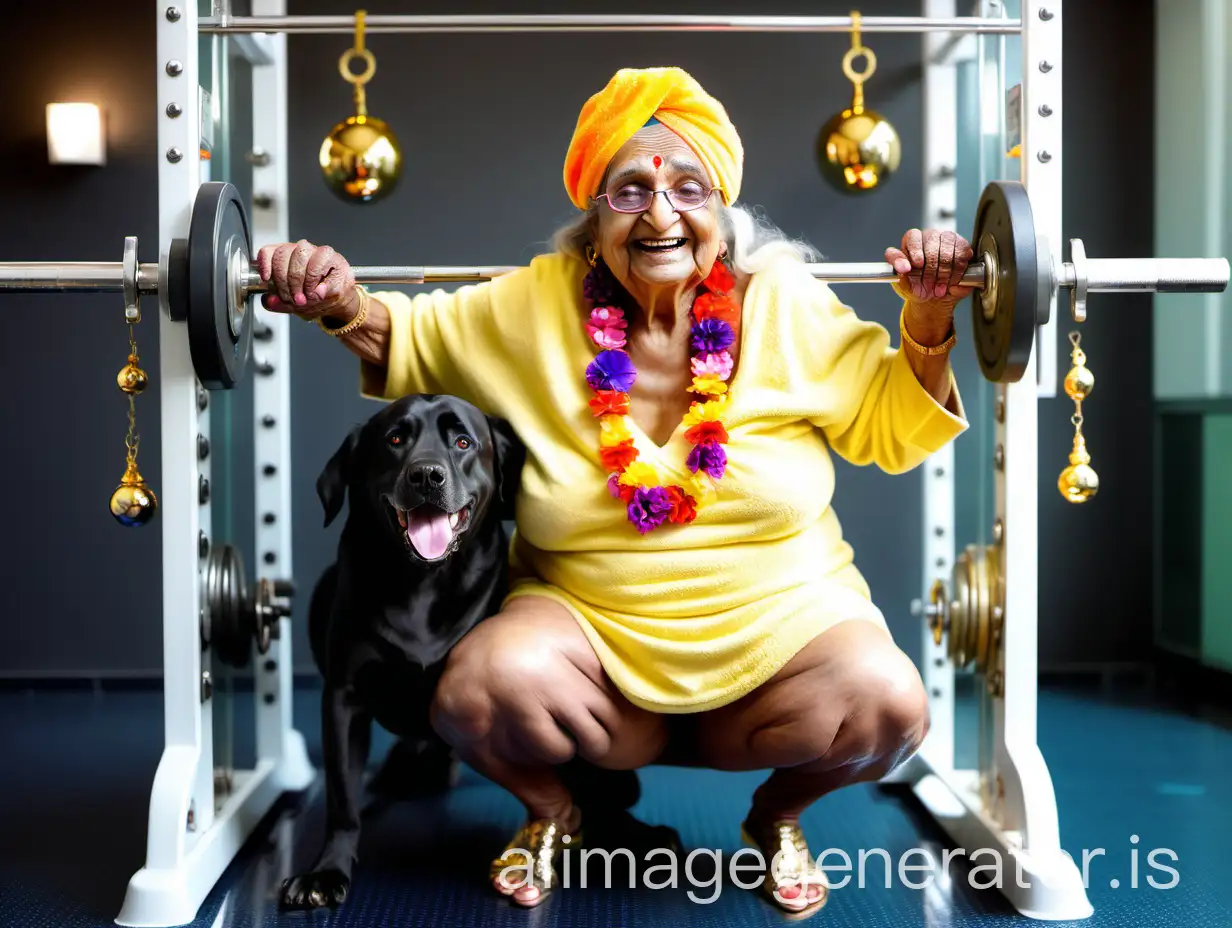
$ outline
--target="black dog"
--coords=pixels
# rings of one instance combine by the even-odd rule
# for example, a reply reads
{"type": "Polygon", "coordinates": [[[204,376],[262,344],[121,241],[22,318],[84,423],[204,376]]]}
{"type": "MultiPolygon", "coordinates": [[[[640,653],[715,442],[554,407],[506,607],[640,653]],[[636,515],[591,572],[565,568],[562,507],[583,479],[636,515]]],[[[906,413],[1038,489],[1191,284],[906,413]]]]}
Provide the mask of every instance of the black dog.
{"type": "Polygon", "coordinates": [[[431,780],[450,767],[450,751],[429,725],[429,707],[449,650],[476,624],[497,611],[506,592],[509,554],[501,521],[510,519],[525,451],[508,425],[451,396],[414,395],[397,400],[351,431],[318,478],[317,488],[329,526],[347,498],[350,510],[339,543],[337,562],[322,578],[313,595],[309,633],[314,659],[324,678],[322,721],[327,816],[325,844],[310,871],[285,881],[282,905],[295,908],[338,905],[346,898],[357,853],[360,821],[359,800],[374,721],[402,740],[394,747],[420,759],[431,780]]]}

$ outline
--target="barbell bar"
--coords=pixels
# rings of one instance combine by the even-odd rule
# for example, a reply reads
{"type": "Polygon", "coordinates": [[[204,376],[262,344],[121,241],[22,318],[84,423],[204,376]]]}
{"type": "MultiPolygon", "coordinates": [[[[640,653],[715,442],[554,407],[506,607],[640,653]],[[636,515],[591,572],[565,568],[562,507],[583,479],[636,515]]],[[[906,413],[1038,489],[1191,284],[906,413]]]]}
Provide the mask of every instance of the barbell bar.
{"type": "MultiPolygon", "coordinates": [[[[0,262],[0,291],[19,292],[65,291],[70,292],[123,292],[126,278],[126,267],[119,262],[0,262]]],[[[476,282],[493,279],[518,269],[518,266],[373,266],[352,266],[356,282],[365,285],[394,285],[448,282],[476,282]]],[[[824,263],[806,265],[812,275],[823,281],[839,283],[866,283],[893,282],[899,276],[890,264],[882,262],[824,263]]],[[[142,263],[137,266],[136,278],[138,291],[143,295],[158,293],[158,264],[142,263]]],[[[240,283],[245,295],[263,293],[272,288],[262,280],[256,267],[252,265],[240,283]]],[[[982,262],[971,262],[962,280],[965,285],[983,288],[987,273],[982,262]]]]}
{"type": "MultiPolygon", "coordinates": [[[[961,281],[972,288],[973,336],[981,371],[989,381],[1012,382],[1021,379],[1030,357],[1037,327],[1049,321],[1052,298],[1059,289],[1069,290],[1071,315],[1077,323],[1085,320],[1088,294],[1106,292],[1213,293],[1227,290],[1230,272],[1227,258],[1087,258],[1081,239],[1071,239],[1071,261],[1054,263],[1044,239],[1037,236],[1025,186],[1008,180],[988,183],[978,203],[971,244],[976,254],[961,281]]],[[[191,217],[188,238],[173,241],[165,270],[154,263],[137,263],[137,239],[127,237],[121,262],[0,262],[0,292],[123,292],[127,322],[139,321],[139,296],[160,293],[165,282],[170,319],[188,323],[194,366],[203,385],[210,389],[232,388],[244,374],[251,351],[252,327],[251,297],[270,289],[251,261],[253,250],[246,212],[235,188],[226,182],[207,182],[199,188],[191,217]]],[[[513,271],[515,266],[352,266],[356,281],[365,286],[485,281],[513,271]]],[[[894,283],[900,275],[886,262],[808,264],[809,273],[826,283],[894,283]]]]}
{"type": "MultiPolygon", "coordinates": [[[[1058,288],[1075,288],[1081,278],[1087,292],[1222,292],[1228,282],[1227,259],[1085,259],[1086,272],[1080,278],[1075,261],[1062,265],[1058,288]]],[[[58,291],[81,293],[94,292],[124,292],[127,278],[122,262],[0,262],[0,291],[19,293],[58,291]]],[[[521,266],[420,266],[374,265],[352,267],[357,283],[367,285],[404,285],[447,282],[481,282],[518,270],[521,266]]],[[[811,274],[819,280],[834,283],[892,283],[901,276],[886,262],[828,262],[805,265],[811,274]]],[[[136,287],[141,296],[158,293],[158,263],[140,263],[135,273],[136,287]]],[[[961,281],[963,286],[986,289],[988,269],[983,260],[971,261],[961,281]]],[[[271,289],[253,265],[242,282],[246,296],[271,289]]]]}

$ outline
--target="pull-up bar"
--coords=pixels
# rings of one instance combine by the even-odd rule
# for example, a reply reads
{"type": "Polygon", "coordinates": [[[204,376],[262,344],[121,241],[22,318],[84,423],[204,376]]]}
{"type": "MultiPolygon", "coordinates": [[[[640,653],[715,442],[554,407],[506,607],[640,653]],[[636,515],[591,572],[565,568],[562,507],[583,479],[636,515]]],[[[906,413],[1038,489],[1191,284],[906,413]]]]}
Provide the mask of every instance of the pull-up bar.
{"type": "MultiPolygon", "coordinates": [[[[506,33],[644,32],[849,33],[855,24],[852,16],[804,16],[537,14],[533,15],[366,15],[364,28],[368,34],[409,33],[506,33]]],[[[197,26],[201,34],[281,33],[293,34],[352,34],[356,26],[352,15],[233,16],[202,17],[197,26]]],[[[1020,34],[1021,19],[986,19],[978,17],[931,18],[927,17],[860,16],[859,29],[866,33],[916,33],[939,32],[997,34],[1020,34]]]]}

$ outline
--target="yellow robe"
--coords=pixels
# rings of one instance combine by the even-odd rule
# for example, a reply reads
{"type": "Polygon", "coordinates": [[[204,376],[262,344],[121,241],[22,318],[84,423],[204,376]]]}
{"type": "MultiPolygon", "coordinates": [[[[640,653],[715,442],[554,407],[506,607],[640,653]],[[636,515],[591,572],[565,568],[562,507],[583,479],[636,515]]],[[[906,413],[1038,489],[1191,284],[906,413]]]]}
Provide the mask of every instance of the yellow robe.
{"type": "MultiPolygon", "coordinates": [[[[950,413],[923,389],[884,327],[861,319],[799,263],[785,258],[753,276],[744,297],[739,362],[730,385],[728,468],[713,502],[689,526],[664,525],[642,537],[626,519],[625,505],[611,497],[598,455],[599,433],[583,371],[597,351],[584,331],[588,310],[581,297],[585,264],[553,253],[494,281],[410,297],[397,291],[373,294],[391,309],[392,323],[387,371],[361,363],[361,392],[384,400],[415,392],[452,394],[510,422],[527,447],[511,554],[512,596],[539,595],[559,601],[575,616],[613,682],[635,705],[666,714],[704,711],[732,702],[765,682],[809,641],[836,623],[857,617],[885,626],[831,506],[834,483],[832,452],[857,465],[875,464],[889,473],[903,474],[967,428],[955,384],[950,413]]],[[[683,425],[661,449],[632,424],[640,459],[655,464],[667,484],[690,478],[683,425]]]]}

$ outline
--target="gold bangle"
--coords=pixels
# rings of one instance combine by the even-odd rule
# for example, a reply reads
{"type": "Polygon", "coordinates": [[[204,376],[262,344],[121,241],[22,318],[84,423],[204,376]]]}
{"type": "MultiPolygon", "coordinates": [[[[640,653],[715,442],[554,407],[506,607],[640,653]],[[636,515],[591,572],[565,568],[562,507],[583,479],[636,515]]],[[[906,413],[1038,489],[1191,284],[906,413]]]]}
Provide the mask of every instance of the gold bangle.
{"type": "Polygon", "coordinates": [[[335,328],[326,324],[325,317],[318,317],[317,321],[320,328],[333,337],[342,337],[354,331],[363,325],[367,317],[369,305],[369,296],[365,288],[357,285],[357,291],[359,295],[360,307],[354,318],[340,327],[335,328]]]}
{"type": "Polygon", "coordinates": [[[935,356],[947,354],[956,344],[956,333],[951,326],[951,332],[948,338],[940,344],[935,346],[924,346],[915,341],[906,330],[905,309],[900,315],[900,333],[903,344],[915,351],[926,356],[935,356]]]}

